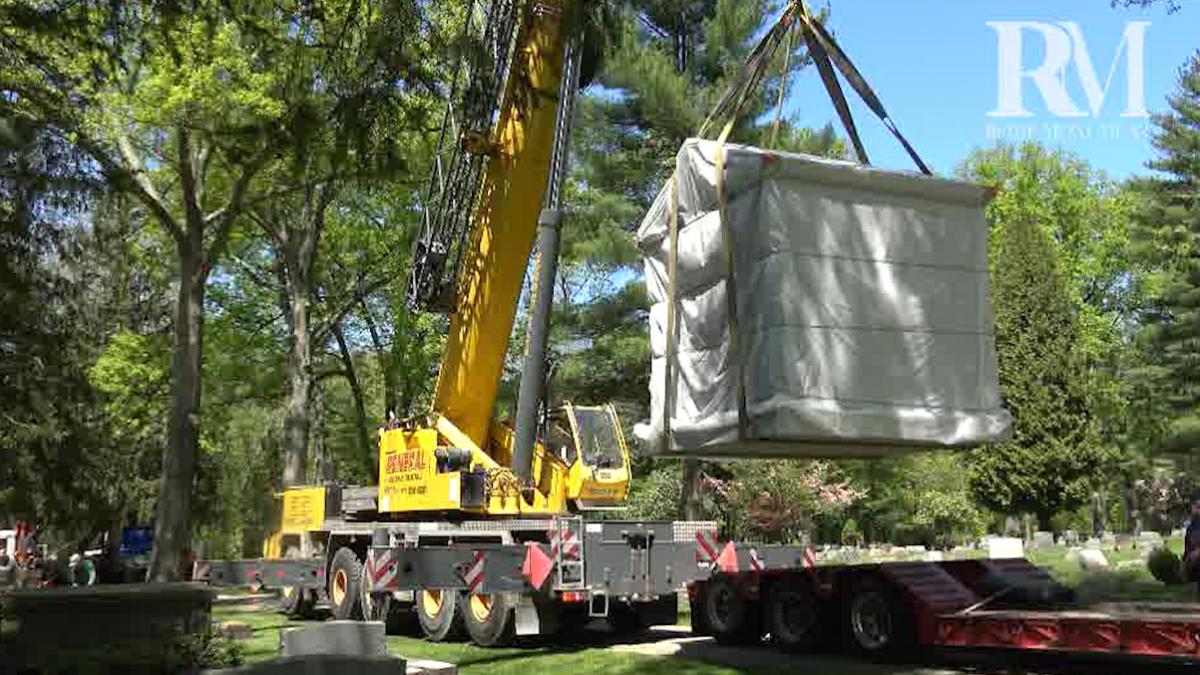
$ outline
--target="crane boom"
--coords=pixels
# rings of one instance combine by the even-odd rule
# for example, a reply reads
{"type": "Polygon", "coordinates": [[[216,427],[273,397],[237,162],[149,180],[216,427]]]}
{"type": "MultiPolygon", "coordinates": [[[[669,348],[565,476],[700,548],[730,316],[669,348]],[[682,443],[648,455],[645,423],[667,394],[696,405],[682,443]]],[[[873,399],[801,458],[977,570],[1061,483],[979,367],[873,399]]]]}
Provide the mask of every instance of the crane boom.
{"type": "Polygon", "coordinates": [[[485,446],[520,293],[549,176],[556,115],[556,102],[562,70],[563,52],[562,12],[566,2],[532,3],[519,30],[512,68],[504,93],[494,143],[481,150],[491,155],[482,183],[469,242],[465,245],[458,282],[458,297],[437,382],[433,409],[450,420],[479,446],[485,446]]]}

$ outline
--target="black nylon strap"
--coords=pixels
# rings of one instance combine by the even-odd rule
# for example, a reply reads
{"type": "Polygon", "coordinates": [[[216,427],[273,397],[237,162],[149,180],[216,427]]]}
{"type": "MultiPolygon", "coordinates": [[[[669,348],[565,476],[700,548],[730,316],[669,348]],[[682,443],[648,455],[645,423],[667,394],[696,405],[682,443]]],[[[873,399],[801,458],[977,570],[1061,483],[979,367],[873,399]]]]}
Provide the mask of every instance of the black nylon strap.
{"type": "Polygon", "coordinates": [[[931,171],[916,151],[899,130],[887,112],[882,102],[861,73],[836,41],[819,22],[812,21],[804,9],[802,20],[807,32],[811,32],[822,45],[833,63],[866,104],[881,120],[893,135],[901,144],[919,169],[926,175],[932,175],[931,171]]]}
{"type": "Polygon", "coordinates": [[[815,63],[828,94],[854,147],[858,161],[865,165],[870,165],[870,161],[857,130],[852,114],[840,85],[835,74],[825,47],[811,29],[812,22],[805,19],[803,33],[809,52],[815,63]]]}

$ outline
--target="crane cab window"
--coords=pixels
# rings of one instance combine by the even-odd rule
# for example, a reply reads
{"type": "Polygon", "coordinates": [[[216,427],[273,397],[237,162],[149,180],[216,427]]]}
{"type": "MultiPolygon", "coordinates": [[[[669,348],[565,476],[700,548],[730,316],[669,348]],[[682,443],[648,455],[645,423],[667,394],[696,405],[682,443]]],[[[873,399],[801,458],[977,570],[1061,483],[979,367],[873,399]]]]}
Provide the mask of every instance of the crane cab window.
{"type": "Polygon", "coordinates": [[[603,469],[622,467],[624,462],[614,426],[615,421],[606,409],[573,408],[578,434],[578,440],[582,453],[582,457],[585,465],[603,469]]]}
{"type": "Polygon", "coordinates": [[[549,414],[546,427],[544,444],[553,455],[561,459],[568,466],[572,465],[578,456],[578,451],[571,425],[565,410],[556,410],[549,414]]]}

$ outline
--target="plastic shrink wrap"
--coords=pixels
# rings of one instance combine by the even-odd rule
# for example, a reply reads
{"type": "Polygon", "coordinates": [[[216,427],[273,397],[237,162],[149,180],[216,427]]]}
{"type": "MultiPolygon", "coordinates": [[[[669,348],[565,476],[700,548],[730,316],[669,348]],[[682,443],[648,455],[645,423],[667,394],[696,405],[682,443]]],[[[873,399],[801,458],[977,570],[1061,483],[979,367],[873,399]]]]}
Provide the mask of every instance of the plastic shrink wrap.
{"type": "Polygon", "coordinates": [[[634,429],[644,449],[652,454],[712,457],[877,457],[917,450],[967,447],[1009,438],[1011,420],[1000,400],[989,293],[986,208],[989,192],[976,184],[864,167],[851,163],[692,139],[680,148],[675,176],[660,193],[637,232],[651,306],[651,419],[634,429]],[[671,214],[677,219],[674,283],[671,278],[671,214]],[[675,295],[674,339],[668,340],[668,300],[675,295]]]}

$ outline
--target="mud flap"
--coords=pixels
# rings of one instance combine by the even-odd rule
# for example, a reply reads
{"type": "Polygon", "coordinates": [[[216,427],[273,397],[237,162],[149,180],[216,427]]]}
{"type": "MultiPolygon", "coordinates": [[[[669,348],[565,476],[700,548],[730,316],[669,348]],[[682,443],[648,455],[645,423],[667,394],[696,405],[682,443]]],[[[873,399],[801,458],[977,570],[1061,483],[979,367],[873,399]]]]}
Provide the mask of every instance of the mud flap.
{"type": "Polygon", "coordinates": [[[540,635],[542,627],[538,614],[537,608],[531,596],[522,594],[513,596],[515,603],[514,615],[515,625],[515,635],[520,636],[540,635]]]}

